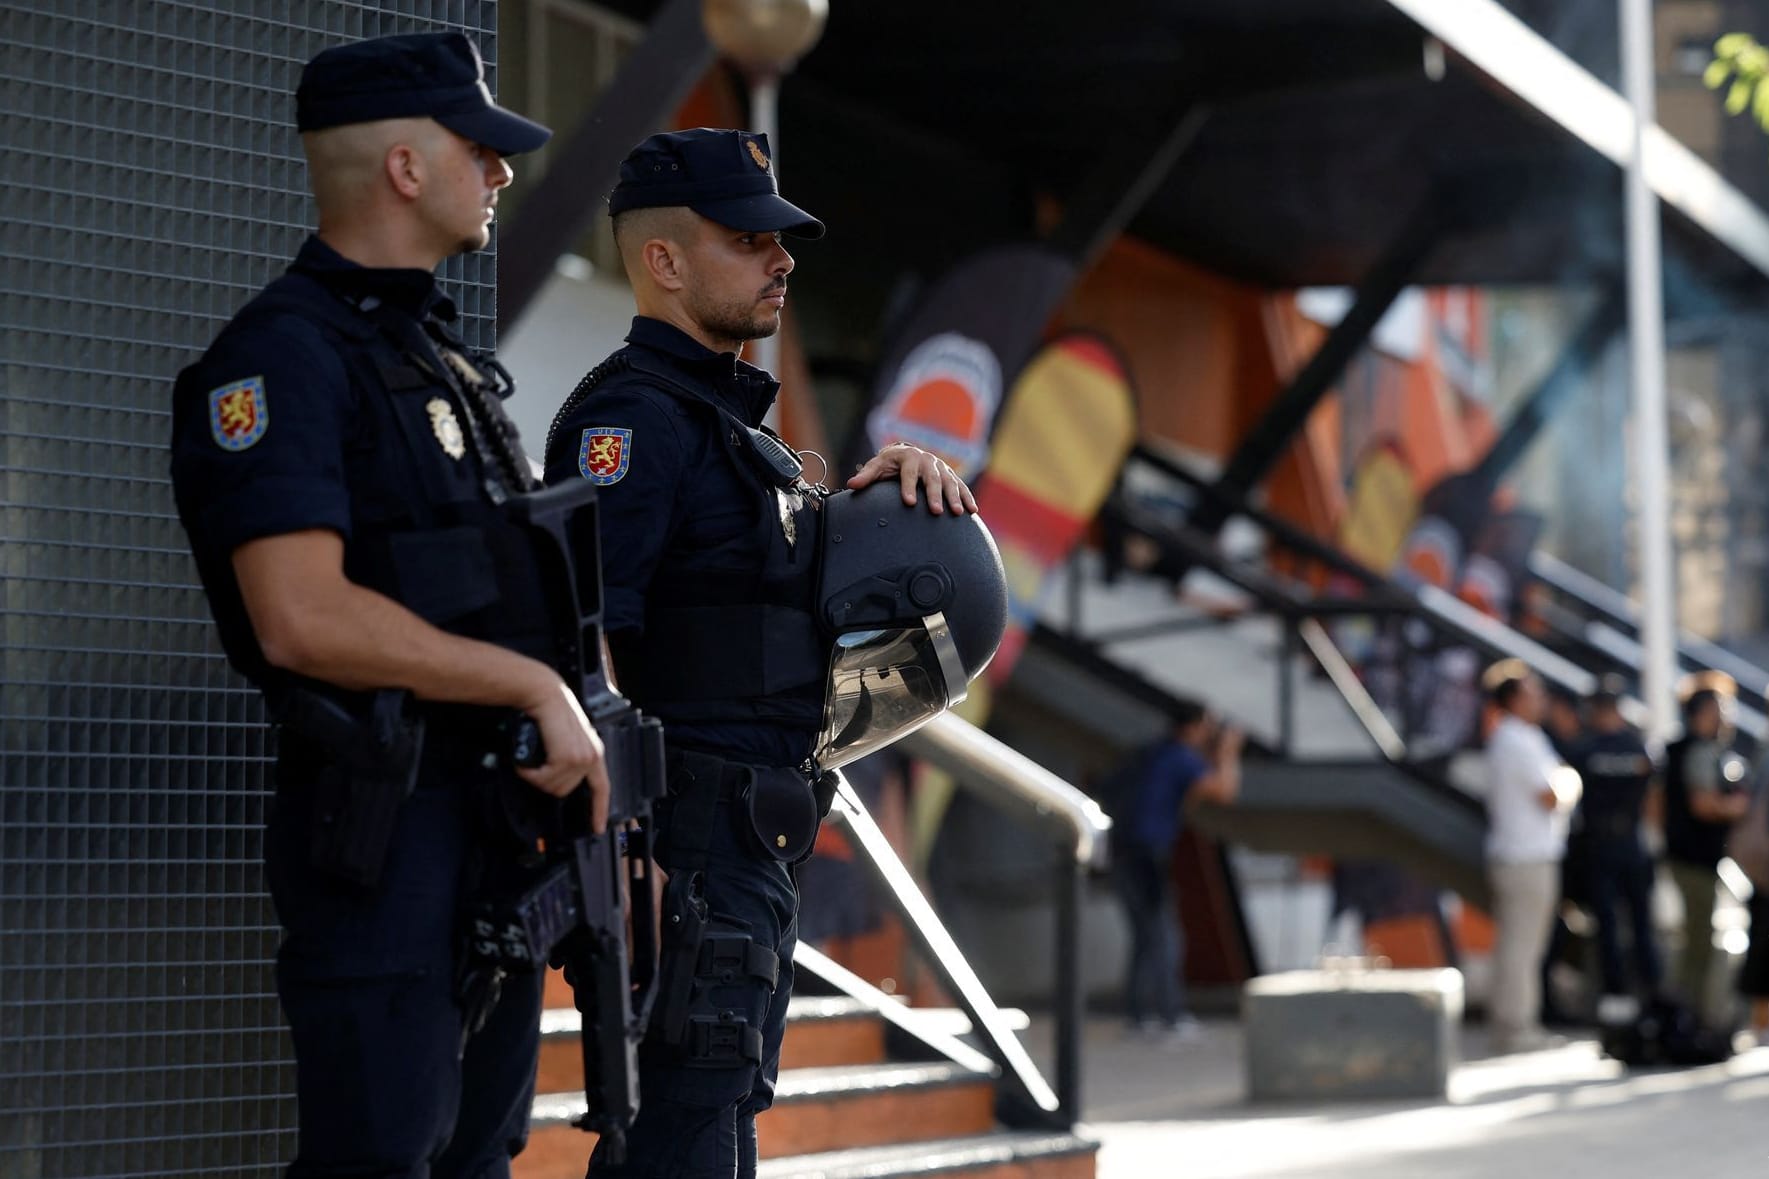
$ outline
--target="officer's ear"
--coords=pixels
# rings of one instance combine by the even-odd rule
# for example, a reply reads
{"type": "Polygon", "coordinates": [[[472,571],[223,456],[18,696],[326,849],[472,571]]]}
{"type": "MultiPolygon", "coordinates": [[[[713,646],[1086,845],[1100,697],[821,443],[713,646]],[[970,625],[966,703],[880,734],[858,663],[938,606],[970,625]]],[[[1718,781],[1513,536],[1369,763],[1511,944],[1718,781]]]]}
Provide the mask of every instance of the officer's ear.
{"type": "Polygon", "coordinates": [[[640,249],[641,264],[654,283],[662,289],[673,292],[683,289],[686,285],[685,251],[675,241],[663,238],[653,238],[646,241],[640,249]]]}
{"type": "Polygon", "coordinates": [[[415,200],[421,193],[424,177],[423,157],[412,145],[400,142],[389,148],[384,158],[384,168],[389,181],[399,195],[409,200],[415,200]]]}

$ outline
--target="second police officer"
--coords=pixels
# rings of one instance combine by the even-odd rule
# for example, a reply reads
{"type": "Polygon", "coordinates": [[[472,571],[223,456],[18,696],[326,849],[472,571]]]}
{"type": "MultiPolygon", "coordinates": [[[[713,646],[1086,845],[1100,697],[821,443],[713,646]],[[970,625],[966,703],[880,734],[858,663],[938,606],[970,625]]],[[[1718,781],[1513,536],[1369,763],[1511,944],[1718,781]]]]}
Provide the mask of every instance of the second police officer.
{"type": "MultiPolygon", "coordinates": [[[[638,307],[626,345],[592,372],[559,410],[546,446],[547,482],[584,478],[599,486],[605,629],[621,691],[665,723],[671,795],[659,812],[657,859],[666,872],[664,988],[642,1052],[641,1105],[623,1164],[595,1155],[589,1170],[599,1176],[755,1175],[755,1115],[771,1105],[793,974],[797,903],[794,864],[808,853],[820,812],[828,806],[810,758],[822,721],[829,653],[814,620],[815,504],[790,451],[760,429],[780,386],[741,358],[743,343],[777,333],[794,264],[781,236],[821,237],[823,224],[779,195],[764,134],[701,129],[652,136],[627,156],[609,202],[616,242],[638,307]]],[[[848,482],[852,489],[895,477],[906,506],[924,500],[930,513],[962,515],[976,510],[971,492],[947,465],[928,452],[900,444],[881,451],[848,482]]]]}

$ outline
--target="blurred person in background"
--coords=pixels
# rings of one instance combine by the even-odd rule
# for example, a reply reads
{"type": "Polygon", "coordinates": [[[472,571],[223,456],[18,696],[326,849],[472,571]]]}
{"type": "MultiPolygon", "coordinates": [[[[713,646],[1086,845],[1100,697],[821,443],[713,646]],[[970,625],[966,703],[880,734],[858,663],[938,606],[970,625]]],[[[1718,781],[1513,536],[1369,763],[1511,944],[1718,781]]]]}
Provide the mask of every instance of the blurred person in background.
{"type": "Polygon", "coordinates": [[[1740,974],[1738,987],[1740,994],[1749,1004],[1748,1027],[1753,1043],[1758,1046],[1769,1046],[1769,898],[1759,891],[1750,902],[1752,937],[1740,974]]]}
{"type": "Polygon", "coordinates": [[[1560,894],[1560,871],[1570,813],[1580,794],[1578,775],[1558,756],[1542,726],[1548,700],[1540,679],[1520,660],[1506,660],[1489,669],[1482,682],[1500,716],[1486,743],[1488,786],[1486,802],[1490,821],[1487,850],[1496,936],[1489,1007],[1495,1052],[1528,1051],[1550,1043],[1540,1024],[1542,964],[1560,894]]]}
{"type": "Polygon", "coordinates": [[[1752,778],[1749,794],[1751,802],[1746,814],[1728,833],[1727,854],[1752,883],[1753,891],[1749,902],[1750,940],[1737,983],[1738,992],[1748,1003],[1748,1029],[1757,1046],[1769,1045],[1769,794],[1769,757],[1759,760],[1752,778]]]}
{"type": "Polygon", "coordinates": [[[1713,921],[1720,860],[1725,856],[1728,831],[1749,810],[1750,796],[1745,784],[1746,762],[1732,749],[1733,733],[1730,716],[1737,685],[1721,673],[1707,673],[1687,680],[1683,696],[1683,735],[1667,748],[1664,772],[1665,855],[1670,874],[1683,901],[1684,915],[1683,941],[1674,979],[1679,993],[1694,1010],[1711,1022],[1717,1018],[1711,973],[1713,960],[1713,921]]]}
{"type": "MultiPolygon", "coordinates": [[[[1769,889],[1757,887],[1749,901],[1750,941],[1740,973],[1737,986],[1739,994],[1748,1004],[1748,1028],[1757,1046],[1769,1046],[1769,889]]],[[[1764,782],[1760,773],[1757,789],[1769,788],[1769,782],[1764,782]]]]}
{"type": "Polygon", "coordinates": [[[1192,705],[1175,714],[1168,734],[1134,754],[1102,785],[1100,798],[1113,818],[1112,876],[1131,931],[1131,950],[1125,985],[1125,1014],[1133,1031],[1182,1042],[1197,1037],[1199,1024],[1187,1009],[1182,982],[1184,948],[1172,879],[1172,863],[1186,813],[1202,803],[1231,804],[1239,793],[1242,733],[1219,723],[1203,710],[1192,705]]]}
{"type": "Polygon", "coordinates": [[[1652,923],[1651,902],[1655,869],[1641,834],[1648,797],[1656,770],[1641,733],[1627,722],[1619,706],[1625,687],[1618,678],[1605,676],[1588,702],[1589,734],[1575,746],[1569,761],[1580,774],[1583,790],[1576,817],[1581,849],[1582,890],[1596,922],[1605,996],[1655,997],[1662,983],[1662,962],[1652,923]]]}
{"type": "Polygon", "coordinates": [[[1579,701],[1574,693],[1558,684],[1545,686],[1546,702],[1542,727],[1556,753],[1568,764],[1572,764],[1574,752],[1586,736],[1586,725],[1579,701]]]}
{"type": "MultiPolygon", "coordinates": [[[[1555,968],[1573,943],[1572,932],[1565,917],[1569,906],[1590,906],[1592,898],[1588,886],[1590,874],[1589,844],[1578,808],[1570,817],[1565,851],[1561,862],[1559,903],[1555,906],[1548,946],[1542,960],[1541,979],[1543,1000],[1540,1019],[1548,1026],[1567,1026],[1580,1022],[1562,1006],[1554,980],[1555,968]]],[[[1559,684],[1545,685],[1547,702],[1542,727],[1558,757],[1573,765],[1576,750],[1587,734],[1578,696],[1559,684]]]]}

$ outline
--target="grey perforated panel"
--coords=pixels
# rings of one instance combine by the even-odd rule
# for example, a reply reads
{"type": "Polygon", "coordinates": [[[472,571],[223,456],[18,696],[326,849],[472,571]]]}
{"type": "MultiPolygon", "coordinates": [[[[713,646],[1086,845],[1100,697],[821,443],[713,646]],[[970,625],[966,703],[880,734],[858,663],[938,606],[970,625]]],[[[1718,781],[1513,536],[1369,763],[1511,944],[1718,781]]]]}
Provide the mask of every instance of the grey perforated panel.
{"type": "MultiPolygon", "coordinates": [[[[301,62],[323,47],[361,37],[456,26],[472,33],[495,62],[495,0],[389,0],[384,4],[313,0],[0,0],[0,597],[0,1177],[273,1175],[293,1150],[292,1070],[268,966],[277,936],[259,870],[267,752],[258,701],[222,662],[165,478],[170,381],[251,293],[281,270],[311,221],[291,101],[301,62]]],[[[494,263],[488,251],[444,271],[475,343],[490,344],[494,263]]]]}

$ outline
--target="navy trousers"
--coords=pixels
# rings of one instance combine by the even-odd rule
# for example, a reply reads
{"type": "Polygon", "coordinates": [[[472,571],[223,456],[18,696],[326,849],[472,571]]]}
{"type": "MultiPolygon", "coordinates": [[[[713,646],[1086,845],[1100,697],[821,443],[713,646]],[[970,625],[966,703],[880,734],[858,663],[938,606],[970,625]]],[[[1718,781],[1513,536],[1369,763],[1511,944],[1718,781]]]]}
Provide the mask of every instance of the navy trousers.
{"type": "Polygon", "coordinates": [[[455,994],[463,890],[496,862],[482,845],[473,799],[488,772],[439,746],[425,757],[417,789],[401,808],[390,855],[378,887],[366,891],[315,872],[308,863],[308,827],[313,791],[300,755],[286,750],[278,765],[278,791],[266,843],[270,890],[285,934],[276,961],[276,983],[295,1049],[299,1116],[298,1153],[287,1174],[293,1179],[507,1179],[510,1159],[526,1141],[538,1049],[542,976],[512,977],[482,1031],[463,1047],[463,1016],[455,994]]]}
{"type": "Polygon", "coordinates": [[[1130,926],[1131,946],[1125,985],[1125,1016],[1135,1024],[1152,1018],[1171,1026],[1186,1014],[1181,976],[1184,946],[1171,888],[1169,861],[1152,850],[1125,841],[1122,849],[1114,845],[1113,881],[1130,926]]]}
{"type": "MultiPolygon", "coordinates": [[[[693,1007],[701,1013],[737,1017],[761,1032],[761,1061],[698,1058],[689,1050],[648,1040],[641,1046],[641,1109],[628,1136],[626,1161],[614,1165],[599,1146],[587,1172],[594,1179],[754,1179],[756,1172],[756,1115],[772,1106],[793,976],[792,955],[797,943],[797,893],[792,869],[761,852],[734,805],[719,803],[703,874],[709,935],[743,934],[778,957],[778,976],[772,985],[751,976],[703,986],[693,1007]]],[[[659,862],[667,872],[683,871],[670,851],[668,826],[660,828],[659,862]]]]}
{"type": "Polygon", "coordinates": [[[1612,994],[1641,993],[1649,997],[1657,994],[1662,981],[1662,964],[1652,920],[1651,901],[1654,877],[1652,858],[1633,833],[1623,836],[1603,837],[1592,840],[1588,872],[1588,894],[1596,923],[1605,991],[1612,994]],[[1624,952],[1624,916],[1633,972],[1628,971],[1630,954],[1624,952]]]}

